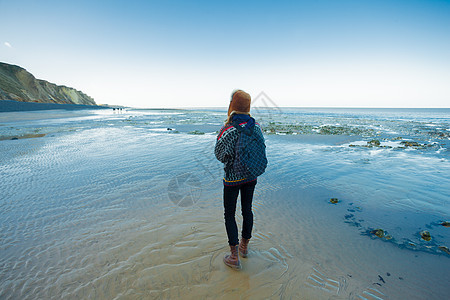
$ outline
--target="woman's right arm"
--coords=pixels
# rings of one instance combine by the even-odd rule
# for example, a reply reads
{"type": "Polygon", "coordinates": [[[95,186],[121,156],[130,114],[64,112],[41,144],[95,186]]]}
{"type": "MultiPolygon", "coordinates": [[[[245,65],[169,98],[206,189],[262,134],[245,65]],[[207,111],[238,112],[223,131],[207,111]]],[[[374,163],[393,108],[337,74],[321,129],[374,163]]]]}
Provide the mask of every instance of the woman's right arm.
{"type": "Polygon", "coordinates": [[[231,159],[234,155],[234,147],[235,141],[233,140],[233,136],[232,132],[236,129],[231,126],[227,127],[224,127],[220,132],[217,138],[216,144],[215,147],[215,155],[218,160],[223,163],[225,163],[231,159]]]}

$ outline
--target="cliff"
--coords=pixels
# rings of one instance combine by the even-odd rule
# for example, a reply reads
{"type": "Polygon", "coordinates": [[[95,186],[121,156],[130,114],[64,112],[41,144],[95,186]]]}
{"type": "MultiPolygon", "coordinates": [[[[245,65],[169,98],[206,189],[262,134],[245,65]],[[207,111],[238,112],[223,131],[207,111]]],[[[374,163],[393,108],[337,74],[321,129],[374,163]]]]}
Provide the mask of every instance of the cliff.
{"type": "Polygon", "coordinates": [[[14,100],[24,102],[52,103],[67,104],[96,105],[94,99],[81,92],[69,87],[57,85],[43,80],[37,79],[30,73],[21,67],[0,62],[0,100],[14,100]]]}

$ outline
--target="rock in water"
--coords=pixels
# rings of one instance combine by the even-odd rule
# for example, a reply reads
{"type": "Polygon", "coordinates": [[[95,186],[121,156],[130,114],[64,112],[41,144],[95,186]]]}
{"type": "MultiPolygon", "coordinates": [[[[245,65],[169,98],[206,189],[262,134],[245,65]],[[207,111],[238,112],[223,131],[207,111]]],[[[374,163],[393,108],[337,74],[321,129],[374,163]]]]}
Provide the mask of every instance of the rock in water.
{"type": "Polygon", "coordinates": [[[379,147],[381,144],[379,140],[373,139],[375,140],[372,140],[368,142],[366,143],[371,146],[375,146],[379,147]]]}
{"type": "Polygon", "coordinates": [[[380,238],[383,238],[384,236],[384,230],[382,229],[376,229],[370,232],[380,238]]]}
{"type": "Polygon", "coordinates": [[[427,241],[431,241],[432,237],[431,239],[431,234],[427,231],[426,230],[421,232],[420,233],[420,234],[423,240],[427,241]]]}
{"type": "Polygon", "coordinates": [[[448,247],[444,246],[438,246],[439,249],[444,252],[450,255],[450,251],[448,247]]]}
{"type": "Polygon", "coordinates": [[[337,204],[339,202],[338,198],[331,198],[330,201],[330,203],[335,204],[337,204]]]}

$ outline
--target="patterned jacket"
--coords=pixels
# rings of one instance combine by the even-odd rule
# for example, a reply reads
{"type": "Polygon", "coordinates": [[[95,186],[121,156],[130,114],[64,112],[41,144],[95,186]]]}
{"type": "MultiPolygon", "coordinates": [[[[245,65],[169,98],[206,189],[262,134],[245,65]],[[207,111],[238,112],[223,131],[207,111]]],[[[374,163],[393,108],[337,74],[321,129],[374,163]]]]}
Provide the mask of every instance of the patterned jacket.
{"type": "MultiPolygon", "coordinates": [[[[250,182],[255,180],[258,178],[244,178],[240,177],[234,172],[233,165],[235,155],[235,151],[236,143],[239,136],[239,132],[232,124],[228,124],[222,127],[217,137],[215,148],[215,155],[218,160],[224,164],[224,176],[223,181],[224,185],[231,186],[238,185],[244,183],[250,182]]],[[[255,133],[263,136],[261,128],[259,124],[255,122],[253,118],[246,116],[247,118],[243,117],[243,115],[236,115],[247,121],[238,123],[240,126],[247,127],[245,126],[251,127],[255,126],[256,128],[255,133]]]]}

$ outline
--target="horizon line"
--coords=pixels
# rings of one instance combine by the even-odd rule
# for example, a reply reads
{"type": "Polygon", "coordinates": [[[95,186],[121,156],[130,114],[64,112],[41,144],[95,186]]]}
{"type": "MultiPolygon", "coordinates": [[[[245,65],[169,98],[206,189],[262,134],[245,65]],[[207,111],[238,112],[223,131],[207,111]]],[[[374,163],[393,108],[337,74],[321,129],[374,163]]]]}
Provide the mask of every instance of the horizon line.
{"type": "MultiPolygon", "coordinates": [[[[450,107],[359,107],[353,106],[349,107],[343,106],[253,106],[252,109],[279,109],[284,108],[288,109],[292,108],[309,109],[321,109],[325,108],[330,109],[450,109],[450,107]]],[[[112,105],[111,103],[110,107],[118,106],[135,109],[225,109],[229,108],[225,106],[196,106],[158,107],[137,107],[121,105],[112,105]]]]}

